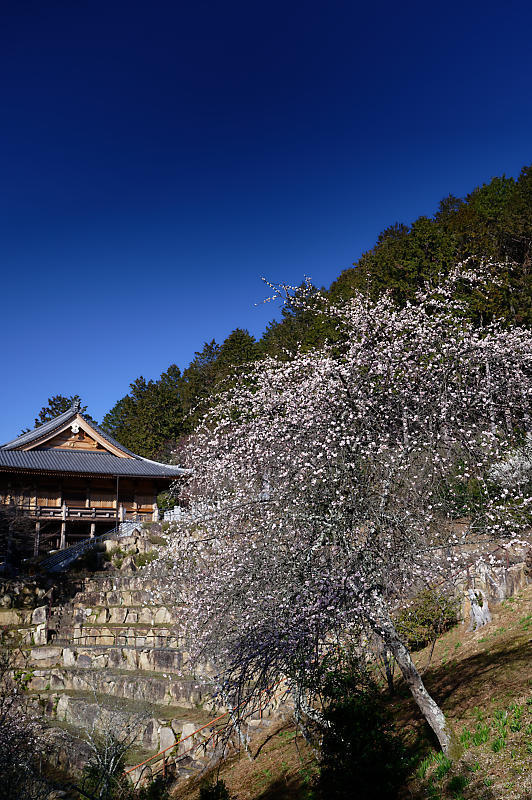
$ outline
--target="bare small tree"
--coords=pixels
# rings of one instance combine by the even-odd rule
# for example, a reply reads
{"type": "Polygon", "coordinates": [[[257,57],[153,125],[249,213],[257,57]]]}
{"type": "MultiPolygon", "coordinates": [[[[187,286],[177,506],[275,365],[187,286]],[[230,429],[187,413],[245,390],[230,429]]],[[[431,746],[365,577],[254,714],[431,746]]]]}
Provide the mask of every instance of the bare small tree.
{"type": "Polygon", "coordinates": [[[97,692],[97,687],[89,682],[94,702],[98,710],[91,725],[84,733],[91,752],[90,758],[84,768],[81,784],[78,788],[89,800],[125,800],[132,797],[132,785],[124,773],[126,758],[131,749],[138,740],[147,718],[146,712],[130,713],[118,708],[112,709],[103,706],[97,692]]]}
{"type": "Polygon", "coordinates": [[[30,557],[33,553],[35,534],[35,524],[28,516],[24,508],[13,504],[8,505],[0,505],[0,563],[3,563],[3,572],[8,575],[17,571],[20,567],[23,559],[30,557]]]}
{"type": "Polygon", "coordinates": [[[11,800],[46,800],[53,788],[41,772],[40,758],[36,755],[42,753],[42,744],[39,740],[40,726],[28,707],[25,695],[26,679],[27,675],[22,657],[22,652],[3,634],[0,638],[0,776],[2,797],[11,800]]]}

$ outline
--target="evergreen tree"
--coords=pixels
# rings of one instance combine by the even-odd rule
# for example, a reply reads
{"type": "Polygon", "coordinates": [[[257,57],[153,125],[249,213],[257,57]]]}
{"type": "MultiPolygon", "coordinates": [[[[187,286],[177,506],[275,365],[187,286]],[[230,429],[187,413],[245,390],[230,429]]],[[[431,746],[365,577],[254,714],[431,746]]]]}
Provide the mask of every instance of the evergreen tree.
{"type": "Polygon", "coordinates": [[[130,385],[130,393],[120,400],[104,418],[102,423],[106,430],[125,446],[142,456],[152,458],[168,455],[172,445],[182,432],[183,412],[181,393],[181,374],[177,365],[171,365],[158,381],[148,380],[141,376],[130,385]]]}
{"type": "Polygon", "coordinates": [[[257,344],[255,339],[246,329],[236,328],[224,341],[221,346],[216,361],[216,380],[219,381],[225,378],[234,371],[235,368],[251,363],[257,358],[258,354],[257,344]]]}
{"type": "Polygon", "coordinates": [[[462,200],[451,195],[440,202],[438,212],[431,218],[422,216],[410,226],[399,223],[392,225],[380,234],[374,247],[362,255],[352,268],[345,270],[330,287],[329,294],[333,300],[347,299],[362,290],[376,297],[388,290],[400,302],[412,301],[416,289],[426,281],[447,273],[452,263],[469,258],[490,258],[499,262],[493,280],[482,294],[472,291],[468,297],[471,316],[479,321],[502,316],[510,323],[532,324],[532,292],[530,278],[530,263],[532,259],[532,167],[525,167],[517,181],[512,178],[495,177],[488,183],[476,188],[462,200]],[[505,266],[506,259],[512,262],[505,266]]]}
{"type": "MultiPolygon", "coordinates": [[[[282,320],[270,322],[258,345],[261,353],[284,358],[289,354],[293,354],[300,348],[307,350],[323,344],[325,340],[334,338],[334,328],[316,316],[309,308],[289,305],[282,308],[282,320]]],[[[325,292],[325,288],[319,291],[325,292]]],[[[317,292],[316,288],[311,290],[317,292]]]]}
{"type": "MultiPolygon", "coordinates": [[[[56,395],[48,399],[48,404],[42,407],[38,415],[35,419],[35,428],[51,420],[70,409],[75,401],[81,401],[79,395],[66,397],[61,395],[56,395]]],[[[87,406],[80,406],[80,413],[90,420],[94,421],[91,416],[87,413],[87,406]]]]}
{"type": "Polygon", "coordinates": [[[201,351],[197,351],[193,360],[183,373],[182,380],[182,387],[183,407],[185,415],[184,424],[184,434],[193,431],[198,421],[208,406],[208,402],[213,392],[216,382],[216,364],[221,349],[214,339],[209,342],[205,342],[201,351]]]}

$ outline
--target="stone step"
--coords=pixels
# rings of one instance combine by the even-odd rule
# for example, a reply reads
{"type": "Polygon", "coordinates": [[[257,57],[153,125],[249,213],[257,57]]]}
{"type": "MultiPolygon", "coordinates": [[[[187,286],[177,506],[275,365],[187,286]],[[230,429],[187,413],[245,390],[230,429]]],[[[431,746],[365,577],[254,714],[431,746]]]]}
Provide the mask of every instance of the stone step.
{"type": "Polygon", "coordinates": [[[100,573],[85,579],[82,584],[72,584],[73,590],[79,587],[78,591],[83,593],[119,591],[119,592],[139,590],[143,592],[150,592],[152,601],[157,602],[157,598],[160,588],[160,580],[157,576],[148,574],[144,568],[134,573],[100,573]]]}
{"type": "MultiPolygon", "coordinates": [[[[184,649],[186,645],[185,641],[170,628],[164,626],[152,627],[148,625],[108,625],[99,626],[93,625],[73,625],[68,632],[68,641],[62,642],[66,645],[74,647],[85,646],[104,646],[111,645],[123,647],[136,647],[184,649]]],[[[64,638],[64,634],[60,633],[60,638],[64,638]]]]}
{"type": "Polygon", "coordinates": [[[180,678],[173,675],[139,671],[134,672],[114,669],[103,671],[99,669],[55,668],[56,669],[34,670],[29,688],[33,691],[85,691],[90,687],[94,688],[101,694],[112,697],[152,703],[164,706],[177,706],[187,709],[196,709],[201,706],[206,709],[215,716],[222,707],[211,700],[212,684],[206,683],[190,676],[180,678]]]}
{"type": "Polygon", "coordinates": [[[181,617],[179,609],[153,605],[147,606],[138,605],[105,603],[100,605],[87,603],[80,603],[76,601],[74,605],[73,618],[76,623],[91,624],[140,624],[152,626],[165,624],[165,625],[178,623],[181,617]]]}
{"type": "Polygon", "coordinates": [[[147,589],[137,588],[139,589],[115,589],[87,591],[74,595],[72,601],[75,606],[92,607],[96,606],[101,607],[117,606],[140,607],[150,607],[164,605],[156,599],[151,591],[147,589]]]}
{"type": "MultiPolygon", "coordinates": [[[[50,646],[35,647],[29,648],[29,666],[35,669],[70,667],[102,669],[120,669],[128,671],[141,670],[151,672],[172,673],[180,677],[190,671],[190,665],[188,652],[166,648],[160,648],[106,645],[92,646],[87,645],[77,646],[50,646]]],[[[207,665],[201,669],[206,676],[212,675],[212,669],[207,665]]]]}

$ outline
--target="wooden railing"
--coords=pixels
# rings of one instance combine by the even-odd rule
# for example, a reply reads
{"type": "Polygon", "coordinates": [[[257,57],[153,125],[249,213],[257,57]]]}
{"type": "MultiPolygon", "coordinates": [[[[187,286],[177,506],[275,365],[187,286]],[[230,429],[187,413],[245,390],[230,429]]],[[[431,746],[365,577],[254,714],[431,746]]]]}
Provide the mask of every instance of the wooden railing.
{"type": "MultiPolygon", "coordinates": [[[[116,517],[116,508],[110,507],[105,508],[97,507],[88,507],[64,505],[60,507],[42,506],[37,506],[27,511],[29,515],[39,518],[58,519],[65,519],[69,520],[76,519],[96,520],[101,519],[112,519],[116,517]]],[[[119,520],[151,521],[152,517],[152,513],[140,513],[133,511],[127,511],[122,505],[119,509],[119,520]]]]}
{"type": "MultiPolygon", "coordinates": [[[[230,719],[242,740],[240,726],[256,714],[261,720],[268,707],[275,708],[274,693],[282,683],[286,683],[286,679],[281,679],[274,685],[260,692],[258,705],[241,714],[240,709],[247,704],[248,700],[243,700],[240,704],[224,712],[203,725],[190,734],[138,764],[126,770],[124,775],[128,775],[143,767],[149,767],[152,778],[161,775],[166,778],[166,771],[173,764],[178,765],[181,760],[197,750],[203,750],[205,756],[209,747],[215,751],[220,736],[225,732],[227,723],[230,719]],[[193,742],[185,751],[181,751],[181,745],[188,740],[193,742]],[[193,741],[199,734],[203,734],[208,728],[208,733],[198,741],[193,741]],[[168,753],[173,750],[174,754],[169,757],[168,753]],[[235,722],[235,714],[239,715],[235,722]],[[227,721],[222,723],[222,719],[227,721]]],[[[249,755],[249,747],[246,740],[245,745],[249,755]]],[[[286,689],[282,696],[286,697],[286,689]]]]}
{"type": "Polygon", "coordinates": [[[38,518],[59,519],[86,519],[90,520],[95,519],[112,519],[116,517],[116,509],[112,508],[82,507],[65,505],[60,507],[38,506],[33,509],[29,514],[38,518]]]}
{"type": "MultiPolygon", "coordinates": [[[[14,506],[17,512],[38,519],[77,520],[100,520],[115,519],[117,515],[116,506],[99,507],[63,504],[59,506],[50,506],[27,503],[21,503],[14,506]]],[[[120,504],[118,510],[118,517],[120,521],[152,521],[154,512],[128,510],[124,505],[120,504]]]]}

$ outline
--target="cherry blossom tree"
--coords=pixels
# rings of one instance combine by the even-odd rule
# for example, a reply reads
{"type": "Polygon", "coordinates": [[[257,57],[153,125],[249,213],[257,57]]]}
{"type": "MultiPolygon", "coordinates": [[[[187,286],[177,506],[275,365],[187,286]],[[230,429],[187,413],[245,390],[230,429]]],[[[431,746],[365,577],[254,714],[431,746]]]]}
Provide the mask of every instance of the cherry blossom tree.
{"type": "MultiPolygon", "coordinates": [[[[393,609],[420,587],[442,580],[462,563],[464,553],[492,538],[509,543],[519,540],[530,521],[530,485],[494,481],[492,466],[524,442],[530,423],[532,388],[532,335],[526,329],[506,328],[497,322],[481,327],[473,325],[456,296],[464,281],[479,280],[462,264],[443,283],[418,291],[414,302],[398,308],[388,295],[374,301],[361,294],[344,305],[330,306],[312,296],[312,308],[335,333],[333,342],[318,350],[264,360],[234,378],[189,443],[188,464],[194,471],[190,486],[195,525],[180,525],[169,546],[182,596],[187,598],[187,629],[195,656],[211,658],[238,699],[246,699],[285,676],[290,682],[300,702],[326,654],[364,634],[378,635],[395,658],[418,705],[446,753],[451,752],[453,736],[441,710],[428,691],[393,623],[393,609]]],[[[287,303],[307,303],[305,295],[283,287],[287,303]]]]}

